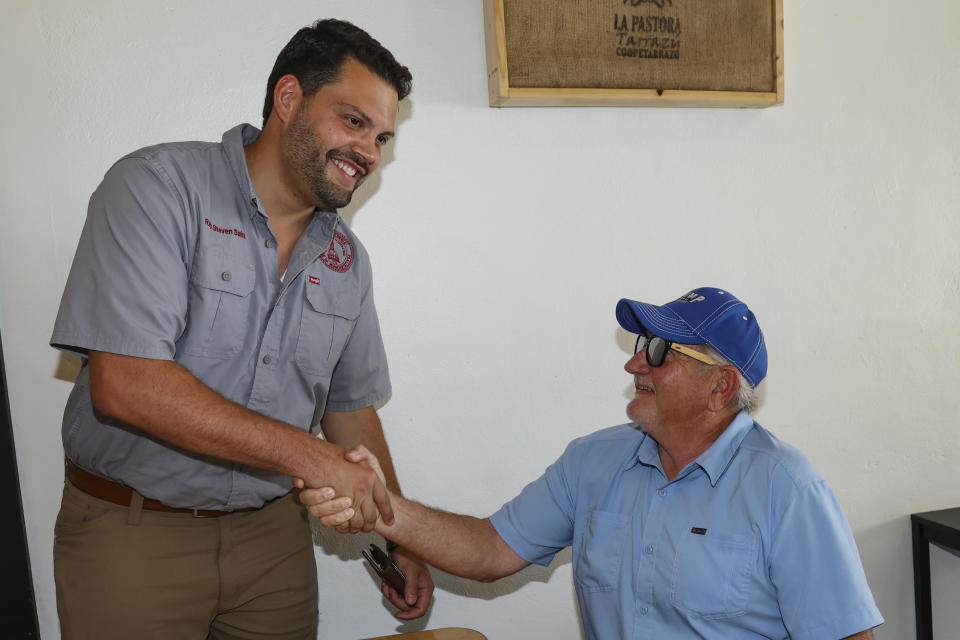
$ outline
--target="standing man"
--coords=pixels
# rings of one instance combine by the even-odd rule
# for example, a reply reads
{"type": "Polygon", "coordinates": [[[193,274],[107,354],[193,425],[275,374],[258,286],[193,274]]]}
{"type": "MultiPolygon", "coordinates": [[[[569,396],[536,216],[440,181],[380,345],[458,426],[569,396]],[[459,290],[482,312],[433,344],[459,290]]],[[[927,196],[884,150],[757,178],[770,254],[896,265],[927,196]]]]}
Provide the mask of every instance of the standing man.
{"type": "MultiPolygon", "coordinates": [[[[311,534],[302,508],[291,494],[290,476],[302,477],[309,486],[331,486],[357,504],[350,528],[370,531],[377,520],[393,521],[385,486],[370,467],[344,462],[344,451],[362,443],[384,462],[386,487],[399,491],[375,405],[387,397],[391,389],[372,291],[371,265],[363,246],[336,214],[380,162],[382,149],[394,135],[398,104],[410,91],[411,75],[381,44],[346,21],[326,20],[300,30],[280,53],[268,81],[261,131],[245,123],[226,132],[219,144],[194,142],[157,145],[131,153],[112,166],[93,195],[50,344],[81,355],[84,363],[65,410],[63,430],[67,475],[54,548],[58,609],[64,638],[309,638],[317,637],[317,576],[311,534]],[[327,441],[309,433],[318,423],[327,441]]],[[[397,548],[393,557],[409,576],[406,594],[390,593],[404,620],[424,614],[434,588],[428,572],[410,552],[397,548]]]]}
{"type": "MultiPolygon", "coordinates": [[[[634,356],[624,366],[634,379],[635,395],[626,408],[632,423],[602,430],[572,442],[558,461],[489,519],[453,515],[396,497],[394,525],[378,522],[377,530],[394,541],[408,545],[430,563],[457,575],[488,581],[511,574],[532,562],[545,565],[563,548],[573,546],[573,576],[587,639],[758,639],[828,640],[873,638],[871,629],[883,622],[867,583],[853,537],[833,491],[799,451],[775,437],[748,416],[757,404],[756,388],[767,373],[765,340],[753,313],[730,292],[705,286],[662,306],[623,299],[615,311],[621,327],[638,335],[634,356]]],[[[339,526],[354,514],[346,497],[326,502],[321,491],[303,491],[301,498],[326,525],[339,526]]],[[[376,459],[360,449],[347,455],[376,466],[376,459]]]]}

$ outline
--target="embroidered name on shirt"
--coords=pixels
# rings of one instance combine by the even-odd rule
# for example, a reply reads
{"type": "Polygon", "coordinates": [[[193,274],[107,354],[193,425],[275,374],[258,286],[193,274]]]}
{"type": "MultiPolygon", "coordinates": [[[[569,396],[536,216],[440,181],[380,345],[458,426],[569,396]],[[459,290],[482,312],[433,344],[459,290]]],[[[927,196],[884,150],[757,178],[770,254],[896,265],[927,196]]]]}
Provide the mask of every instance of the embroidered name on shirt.
{"type": "Polygon", "coordinates": [[[691,533],[700,535],[704,535],[708,532],[706,528],[696,527],[691,528],[691,533]]]}
{"type": "Polygon", "coordinates": [[[209,218],[205,218],[204,221],[206,226],[212,230],[219,233],[226,235],[231,235],[246,239],[245,232],[239,229],[225,229],[218,226],[210,222],[209,218]]]}
{"type": "Polygon", "coordinates": [[[320,259],[325,266],[338,273],[344,273],[350,268],[354,261],[354,247],[347,237],[339,231],[335,231],[334,236],[329,247],[328,251],[320,255],[320,259]]]}

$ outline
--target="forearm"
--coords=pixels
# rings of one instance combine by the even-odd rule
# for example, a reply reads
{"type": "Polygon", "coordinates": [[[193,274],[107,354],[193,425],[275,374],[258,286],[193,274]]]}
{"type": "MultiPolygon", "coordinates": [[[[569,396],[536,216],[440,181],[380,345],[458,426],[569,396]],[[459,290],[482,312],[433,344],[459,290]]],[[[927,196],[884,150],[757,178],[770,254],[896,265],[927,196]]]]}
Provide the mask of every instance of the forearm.
{"type": "Polygon", "coordinates": [[[868,629],[863,631],[845,638],[842,640],[873,640],[874,636],[871,629],[868,629]]]}
{"type": "Polygon", "coordinates": [[[390,527],[381,521],[377,523],[376,531],[388,539],[412,551],[429,563],[452,574],[480,581],[489,582],[513,573],[529,564],[509,548],[488,520],[440,511],[392,494],[391,499],[394,506],[395,521],[390,527]]]}
{"type": "Polygon", "coordinates": [[[342,459],[342,449],[291,426],[266,417],[228,400],[205,385],[182,366],[170,361],[145,359],[99,352],[90,352],[91,394],[95,410],[179,447],[194,452],[307,479],[312,482],[324,483],[327,479],[322,471],[329,461],[342,459]]]}

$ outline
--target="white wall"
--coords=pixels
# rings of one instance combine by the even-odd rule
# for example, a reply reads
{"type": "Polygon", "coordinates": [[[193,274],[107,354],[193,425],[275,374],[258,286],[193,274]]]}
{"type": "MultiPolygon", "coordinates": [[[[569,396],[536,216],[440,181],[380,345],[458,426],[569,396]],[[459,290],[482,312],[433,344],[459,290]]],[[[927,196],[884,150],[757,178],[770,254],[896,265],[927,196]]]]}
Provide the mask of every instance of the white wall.
{"type": "MultiPolygon", "coordinates": [[[[321,16],[345,17],[367,28],[414,71],[415,91],[404,111],[390,161],[346,214],[373,256],[377,296],[395,389],[382,413],[404,490],[427,503],[486,516],[538,474],[578,434],[623,421],[629,380],[621,368],[630,345],[613,318],[614,303],[625,295],[662,303],[697,285],[723,285],[751,304],[766,332],[771,366],[760,422],[804,450],[837,491],[853,527],[871,585],[887,622],[876,634],[882,640],[913,638],[913,600],[908,513],[960,505],[955,469],[960,450],[958,435],[960,236],[960,63],[960,4],[943,1],[786,2],[786,105],[764,110],[599,109],[489,109],[480,2],[464,0],[283,2],[228,1],[6,0],[0,6],[0,76],[6,81],[2,100],[0,314],[28,534],[43,638],[58,638],[51,560],[52,532],[62,482],[59,425],[72,365],[46,346],[90,193],[113,160],[140,145],[179,139],[219,140],[222,131],[241,121],[257,122],[266,77],[277,52],[297,28],[321,16]]],[[[441,575],[428,627],[471,626],[498,640],[520,637],[579,639],[568,552],[548,570],[531,569],[501,584],[479,585],[441,575]]],[[[389,615],[359,559],[360,539],[325,535],[319,548],[323,637],[354,639],[403,628],[389,615]]],[[[934,565],[939,584],[956,584],[960,566],[934,565]]],[[[938,605],[937,615],[957,617],[956,607],[938,605]]],[[[938,629],[960,628],[940,618],[938,629]]]]}

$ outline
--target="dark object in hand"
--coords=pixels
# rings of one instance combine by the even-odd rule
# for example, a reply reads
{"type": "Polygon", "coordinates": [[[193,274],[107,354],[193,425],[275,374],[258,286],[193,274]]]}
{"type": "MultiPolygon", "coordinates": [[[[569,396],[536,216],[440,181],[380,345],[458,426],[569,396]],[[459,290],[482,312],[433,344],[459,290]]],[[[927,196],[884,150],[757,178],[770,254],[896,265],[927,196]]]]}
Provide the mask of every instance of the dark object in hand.
{"type": "Polygon", "coordinates": [[[369,550],[362,550],[362,554],[371,565],[377,574],[402,597],[404,593],[405,581],[405,575],[388,554],[375,544],[370,544],[369,550]]]}

